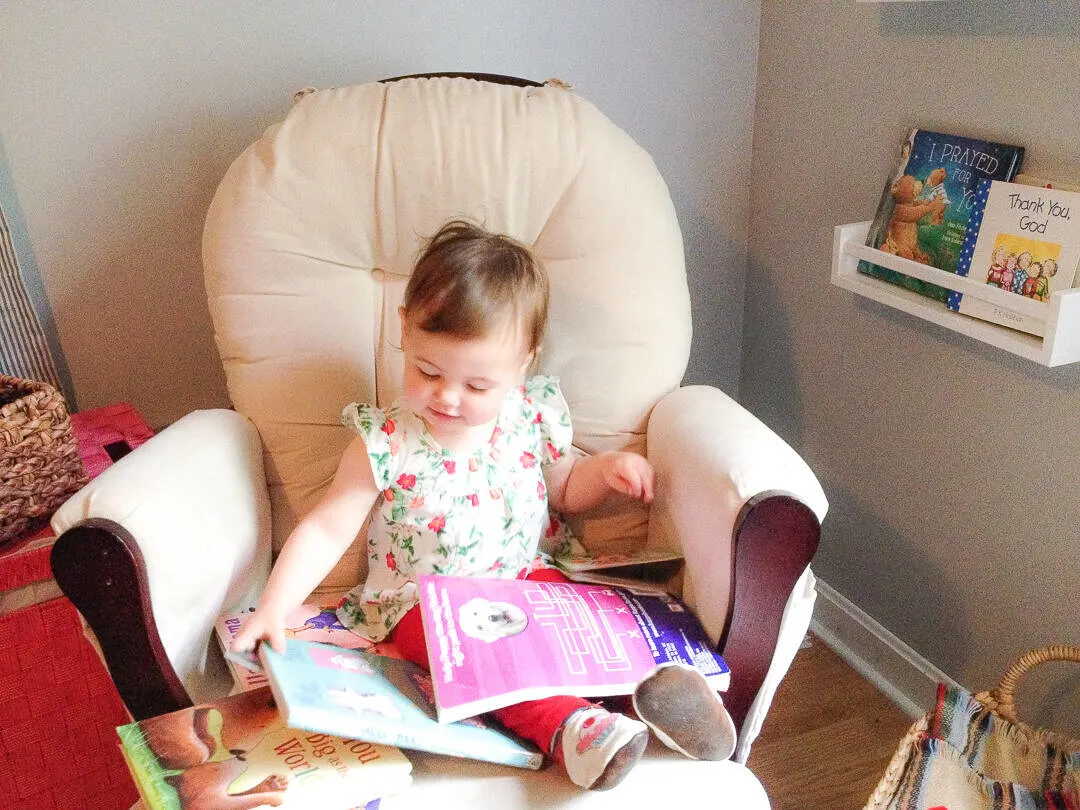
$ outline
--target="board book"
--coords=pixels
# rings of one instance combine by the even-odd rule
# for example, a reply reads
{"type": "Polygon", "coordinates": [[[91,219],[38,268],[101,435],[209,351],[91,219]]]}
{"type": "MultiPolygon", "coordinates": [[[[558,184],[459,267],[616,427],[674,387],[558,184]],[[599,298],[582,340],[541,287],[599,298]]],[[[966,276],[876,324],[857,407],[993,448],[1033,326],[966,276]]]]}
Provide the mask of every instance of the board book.
{"type": "Polygon", "coordinates": [[[472,719],[454,723],[441,723],[437,720],[429,675],[413,662],[293,638],[288,640],[285,654],[278,653],[265,643],[259,646],[259,656],[282,714],[289,726],[420,750],[531,769],[539,768],[544,760],[540,750],[486,719],[472,719]]]}
{"type": "MultiPolygon", "coordinates": [[[[899,165],[893,176],[887,181],[867,237],[868,246],[950,272],[956,272],[978,183],[982,179],[1011,180],[1020,169],[1024,153],[1023,147],[914,128],[901,146],[899,165]]],[[[861,259],[858,266],[859,272],[896,284],[945,303],[949,291],[943,287],[917,279],[861,259]]]]}
{"type": "Polygon", "coordinates": [[[271,806],[297,810],[316,807],[322,810],[349,810],[360,807],[376,808],[378,799],[406,789],[411,783],[411,764],[398,748],[292,729],[284,724],[268,688],[261,688],[116,728],[122,752],[147,810],[193,810],[197,808],[251,808],[271,806]]]}
{"type": "Polygon", "coordinates": [[[448,722],[524,701],[555,695],[576,695],[593,698],[631,693],[640,680],[660,663],[677,662],[695,666],[718,692],[726,689],[730,681],[730,670],[693,614],[676,598],[667,594],[636,594],[622,588],[571,582],[421,575],[417,581],[439,720],[448,722]]]}
{"type": "Polygon", "coordinates": [[[1055,188],[984,180],[978,187],[973,211],[957,272],[1003,291],[997,303],[952,291],[946,304],[955,311],[1040,336],[1045,333],[1045,320],[1009,308],[1009,298],[1016,296],[1048,304],[1051,293],[1074,287],[1080,257],[1080,193],[1055,188]]]}
{"type": "Polygon", "coordinates": [[[640,593],[663,593],[682,568],[683,558],[681,552],[664,549],[647,549],[623,553],[592,554],[582,548],[563,554],[556,554],[553,558],[556,567],[573,581],[621,587],[640,593]]]}

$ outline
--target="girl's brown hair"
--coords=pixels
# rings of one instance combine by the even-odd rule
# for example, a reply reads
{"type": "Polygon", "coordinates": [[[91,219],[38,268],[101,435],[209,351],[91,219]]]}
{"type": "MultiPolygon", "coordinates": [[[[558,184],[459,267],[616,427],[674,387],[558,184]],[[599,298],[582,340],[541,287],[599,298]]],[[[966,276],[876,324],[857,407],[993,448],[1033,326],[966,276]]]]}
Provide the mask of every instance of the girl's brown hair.
{"type": "Polygon", "coordinates": [[[543,340],[547,319],[549,288],[546,272],[527,247],[508,236],[491,233],[465,220],[454,220],[446,224],[431,238],[417,262],[406,289],[402,309],[420,329],[432,333],[442,333],[463,338],[480,338],[490,333],[494,327],[504,324],[520,328],[531,352],[537,350],[543,340]]]}

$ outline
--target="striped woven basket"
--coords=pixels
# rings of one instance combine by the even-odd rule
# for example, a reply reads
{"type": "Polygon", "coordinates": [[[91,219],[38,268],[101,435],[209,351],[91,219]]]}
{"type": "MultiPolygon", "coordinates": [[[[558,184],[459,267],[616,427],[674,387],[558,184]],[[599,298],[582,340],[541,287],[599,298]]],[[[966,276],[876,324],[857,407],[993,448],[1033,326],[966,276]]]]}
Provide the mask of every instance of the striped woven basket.
{"type": "MultiPolygon", "coordinates": [[[[992,714],[1012,727],[1011,733],[1033,748],[1050,745],[1064,752],[1080,752],[1080,741],[1052,731],[1031,726],[1019,720],[1016,707],[1016,689],[1022,678],[1035,667],[1041,664],[1057,661],[1080,663],[1080,646],[1051,645],[1032,650],[1022,655],[1009,666],[996,688],[974,694],[974,700],[992,714]]],[[[934,716],[932,710],[915,722],[901,741],[879,782],[862,810],[885,810],[892,805],[914,755],[917,745],[930,734],[934,716]]]]}
{"type": "Polygon", "coordinates": [[[59,505],[87,482],[65,402],[61,394],[47,383],[0,375],[0,546],[43,525],[59,505]]]}

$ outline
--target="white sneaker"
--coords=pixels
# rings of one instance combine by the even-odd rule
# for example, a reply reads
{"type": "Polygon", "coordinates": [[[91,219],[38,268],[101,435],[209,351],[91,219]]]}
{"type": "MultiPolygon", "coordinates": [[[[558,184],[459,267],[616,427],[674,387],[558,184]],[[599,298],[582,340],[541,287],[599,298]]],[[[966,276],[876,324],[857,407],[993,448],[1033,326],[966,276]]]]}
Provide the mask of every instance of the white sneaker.
{"type": "Polygon", "coordinates": [[[637,685],[633,697],[633,706],[637,714],[666,746],[692,759],[713,760],[726,760],[733,754],[736,742],[736,728],[719,695],[715,692],[698,670],[688,665],[675,663],[666,663],[656,667],[637,685]]]}
{"type": "Polygon", "coordinates": [[[610,712],[599,706],[591,706],[576,711],[567,718],[556,734],[556,744],[552,747],[555,759],[562,762],[571,780],[580,787],[595,790],[607,790],[616,786],[640,760],[648,741],[648,728],[642,723],[620,714],[610,712]]]}

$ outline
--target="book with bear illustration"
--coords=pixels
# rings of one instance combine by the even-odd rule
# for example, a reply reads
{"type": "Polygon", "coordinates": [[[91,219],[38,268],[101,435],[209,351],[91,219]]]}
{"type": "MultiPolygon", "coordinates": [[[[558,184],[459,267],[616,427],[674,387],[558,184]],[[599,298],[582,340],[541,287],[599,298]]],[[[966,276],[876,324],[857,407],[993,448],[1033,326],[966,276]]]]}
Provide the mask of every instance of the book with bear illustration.
{"type": "Polygon", "coordinates": [[[1048,305],[1051,294],[1074,286],[1080,259],[1080,193],[1052,187],[984,180],[978,187],[973,210],[957,273],[975,279],[1001,292],[982,298],[951,291],[946,305],[955,311],[1040,336],[1045,332],[1046,320],[1010,307],[1012,300],[1026,299],[1048,305]]]}
{"type": "Polygon", "coordinates": [[[119,727],[121,749],[147,810],[249,810],[266,807],[331,810],[347,810],[367,806],[367,810],[376,808],[380,798],[402,791],[412,783],[411,762],[395,747],[288,728],[277,709],[269,688],[262,688],[119,727]]]}
{"type": "Polygon", "coordinates": [[[260,644],[258,654],[278,705],[288,726],[451,756],[469,758],[530,769],[540,768],[544,757],[538,749],[483,717],[452,723],[440,723],[436,717],[430,676],[414,663],[362,651],[291,638],[286,640],[286,653],[278,653],[267,644],[260,644]]]}
{"type": "Polygon", "coordinates": [[[696,667],[717,691],[724,691],[730,683],[730,670],[693,613],[680,601],[667,593],[634,593],[625,588],[574,582],[423,575],[418,578],[421,609],[439,719],[445,722],[552,695],[575,695],[590,698],[630,694],[644,676],[660,663],[675,662],[696,667]]]}
{"type": "MultiPolygon", "coordinates": [[[[902,146],[898,169],[885,185],[877,211],[869,229],[866,244],[885,252],[955,273],[966,234],[978,184],[982,179],[1011,181],[1021,167],[1025,147],[913,128],[902,146]]],[[[945,303],[950,292],[945,288],[861,259],[858,266],[859,272],[876,277],[945,303]]]]}

